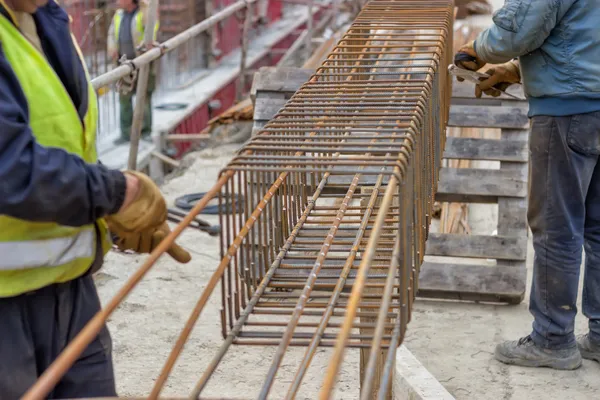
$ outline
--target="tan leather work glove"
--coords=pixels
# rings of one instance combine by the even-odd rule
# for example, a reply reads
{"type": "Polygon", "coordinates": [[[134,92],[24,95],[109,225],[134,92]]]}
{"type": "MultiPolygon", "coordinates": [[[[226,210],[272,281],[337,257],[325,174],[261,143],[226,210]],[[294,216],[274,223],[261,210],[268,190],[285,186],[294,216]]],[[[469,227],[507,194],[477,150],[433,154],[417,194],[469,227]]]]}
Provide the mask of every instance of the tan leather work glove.
{"type": "MultiPolygon", "coordinates": [[[[475,51],[474,46],[474,41],[471,41],[460,48],[457,52],[454,57],[454,64],[459,67],[467,70],[476,71],[482,68],[487,63],[481,60],[475,51]]],[[[465,79],[460,78],[459,81],[463,81],[465,79]]]]}
{"type": "MultiPolygon", "coordinates": [[[[131,233],[117,239],[116,244],[120,250],[132,250],[139,254],[151,253],[159,244],[171,231],[167,223],[165,221],[160,227],[153,229],[149,229],[140,233],[131,233]]],[[[181,263],[188,263],[191,259],[191,255],[177,244],[173,243],[167,252],[172,258],[181,263]]]]}
{"type": "MultiPolygon", "coordinates": [[[[139,186],[135,199],[124,209],[112,215],[106,217],[109,231],[117,237],[116,244],[122,250],[132,250],[138,253],[149,253],[171,232],[166,221],[168,212],[164,198],[155,183],[146,175],[136,171],[127,171],[124,173],[137,177],[139,186]]],[[[183,263],[189,262],[191,258],[190,254],[174,243],[167,252],[176,260],[183,263]]]]}
{"type": "Polygon", "coordinates": [[[521,81],[520,69],[517,61],[509,61],[509,62],[491,67],[484,71],[483,72],[491,76],[490,77],[480,82],[475,89],[475,94],[477,98],[480,98],[483,93],[490,96],[497,97],[502,94],[498,89],[505,91],[510,85],[522,82],[521,81]]]}
{"type": "Polygon", "coordinates": [[[167,220],[167,210],[166,203],[159,189],[156,185],[149,177],[142,173],[135,171],[126,171],[125,174],[129,174],[137,177],[139,184],[139,190],[134,200],[126,208],[106,217],[107,222],[111,232],[119,237],[123,237],[128,234],[133,233],[138,233],[159,227],[167,220]]]}

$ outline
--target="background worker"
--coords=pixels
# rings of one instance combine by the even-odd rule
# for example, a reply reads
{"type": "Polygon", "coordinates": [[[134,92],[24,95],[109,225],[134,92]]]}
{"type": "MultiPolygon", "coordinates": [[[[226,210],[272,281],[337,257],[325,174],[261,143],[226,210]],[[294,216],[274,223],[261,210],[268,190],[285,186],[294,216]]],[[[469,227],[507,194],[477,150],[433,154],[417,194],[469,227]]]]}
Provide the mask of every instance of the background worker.
{"type": "MultiPolygon", "coordinates": [[[[101,266],[104,256],[111,246],[109,232],[117,237],[119,248],[149,253],[169,232],[165,202],[158,188],[143,174],[110,170],[97,163],[95,144],[98,111],[96,95],[90,83],[77,45],[72,41],[67,14],[52,0],[0,0],[0,400],[10,400],[20,398],[101,307],[91,274],[101,266]]],[[[55,388],[50,398],[73,398],[115,396],[110,336],[105,326],[55,388]]],[[[169,252],[177,261],[187,262],[191,256],[175,244],[169,252]]]]}
{"type": "MultiPolygon", "coordinates": [[[[132,60],[141,54],[144,37],[148,7],[143,1],[140,5],[139,0],[117,0],[117,10],[109,28],[107,41],[108,51],[114,63],[123,59],[132,60]]],[[[114,144],[120,144],[130,141],[130,136],[134,110],[132,100],[136,90],[136,81],[135,77],[119,88],[120,116],[120,131],[121,135],[114,144]]],[[[156,85],[156,64],[152,62],[147,86],[146,101],[144,105],[144,114],[141,134],[143,138],[150,138],[152,127],[152,94],[156,85]]],[[[155,41],[159,25],[157,17],[154,34],[155,41]]],[[[154,44],[146,44],[150,47],[154,44]]]]}
{"type": "Polygon", "coordinates": [[[477,71],[489,63],[506,63],[483,70],[492,76],[479,85],[478,96],[483,92],[496,96],[493,86],[504,88],[522,79],[529,104],[529,115],[532,121],[530,141],[531,172],[528,215],[528,221],[532,231],[535,254],[530,306],[534,318],[532,334],[518,340],[497,345],[495,356],[501,362],[523,366],[574,369],[581,365],[581,356],[600,362],[600,163],[600,37],[598,26],[600,19],[600,0],[507,0],[504,6],[494,14],[492,26],[480,34],[475,41],[463,46],[455,56],[455,65],[477,71]],[[589,333],[575,340],[574,323],[577,312],[576,304],[583,245],[586,253],[583,299],[583,313],[589,320],[589,333]]]}

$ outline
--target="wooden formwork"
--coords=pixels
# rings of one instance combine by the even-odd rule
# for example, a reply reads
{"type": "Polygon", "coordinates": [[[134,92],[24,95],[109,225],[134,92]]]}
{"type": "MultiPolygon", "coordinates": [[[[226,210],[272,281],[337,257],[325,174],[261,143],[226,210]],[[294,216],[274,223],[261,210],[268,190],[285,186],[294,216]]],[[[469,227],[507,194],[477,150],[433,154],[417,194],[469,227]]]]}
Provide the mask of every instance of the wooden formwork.
{"type": "Polygon", "coordinates": [[[490,266],[488,262],[474,265],[439,262],[425,262],[421,268],[418,293],[421,297],[514,303],[520,303],[523,299],[526,287],[526,262],[528,233],[527,218],[529,125],[526,101],[517,101],[507,96],[477,99],[473,95],[475,87],[463,83],[455,85],[448,127],[475,128],[497,128],[501,130],[499,139],[449,137],[446,143],[444,158],[495,161],[499,162],[499,169],[463,168],[441,168],[436,200],[440,201],[497,204],[498,208],[497,235],[475,235],[430,233],[427,245],[426,255],[490,260],[496,260],[496,265],[490,266]]]}

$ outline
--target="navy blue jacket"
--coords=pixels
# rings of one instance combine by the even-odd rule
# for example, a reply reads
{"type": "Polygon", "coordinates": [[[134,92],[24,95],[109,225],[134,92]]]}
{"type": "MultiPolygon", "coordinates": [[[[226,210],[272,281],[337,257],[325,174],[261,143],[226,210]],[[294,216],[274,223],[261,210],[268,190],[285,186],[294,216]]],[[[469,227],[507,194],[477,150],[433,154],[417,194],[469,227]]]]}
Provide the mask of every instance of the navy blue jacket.
{"type": "MultiPolygon", "coordinates": [[[[69,226],[80,226],[93,223],[96,219],[115,212],[121,207],[125,196],[125,177],[120,171],[110,170],[99,164],[89,164],[79,157],[58,148],[45,147],[37,143],[28,124],[28,104],[17,78],[2,51],[0,42],[0,214],[35,222],[52,222],[69,226]]],[[[42,7],[33,15],[44,52],[49,62],[63,83],[82,119],[87,111],[88,87],[84,70],[71,39],[68,14],[51,0],[46,6],[42,7]]],[[[6,16],[5,10],[0,10],[6,16]]]]}

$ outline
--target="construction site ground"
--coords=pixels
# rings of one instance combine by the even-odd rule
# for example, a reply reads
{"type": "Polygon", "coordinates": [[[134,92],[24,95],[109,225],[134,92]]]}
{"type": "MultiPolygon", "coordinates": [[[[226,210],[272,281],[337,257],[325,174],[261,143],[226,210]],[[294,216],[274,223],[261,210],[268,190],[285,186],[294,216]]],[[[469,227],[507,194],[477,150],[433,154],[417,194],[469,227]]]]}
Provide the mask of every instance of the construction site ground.
{"type": "MultiPolygon", "coordinates": [[[[569,372],[504,366],[493,359],[494,345],[500,341],[517,338],[530,332],[531,322],[527,298],[522,304],[515,306],[417,300],[405,344],[429,371],[458,399],[587,399],[600,398],[600,364],[586,361],[578,371],[569,372]]],[[[165,255],[108,322],[112,335],[118,390],[120,396],[140,396],[147,395],[194,305],[220,259],[218,239],[189,228],[178,241],[193,254],[190,264],[179,265],[165,255]]],[[[217,293],[211,299],[181,357],[162,395],[187,396],[220,344],[220,297],[217,293]]],[[[256,393],[261,386],[275,349],[271,347],[238,346],[224,361],[212,380],[205,395],[247,398],[247,393],[256,393]]],[[[182,194],[205,191],[213,185],[220,170],[232,156],[238,146],[230,145],[190,155],[194,161],[190,167],[164,184],[162,189],[169,203],[182,194]]],[[[106,302],[141,264],[146,257],[110,252],[103,269],[96,278],[102,300],[106,302]]],[[[347,353],[335,399],[357,399],[359,391],[359,356],[356,350],[347,353]]],[[[331,349],[320,349],[306,378],[299,399],[316,399],[331,349]]],[[[273,398],[282,398],[305,348],[294,348],[284,360],[284,365],[272,391],[273,398]]],[[[471,207],[469,222],[474,232],[492,234],[495,214],[491,206],[471,207]]],[[[582,315],[577,318],[576,333],[585,333],[586,323],[582,315]]],[[[533,254],[530,243],[528,259],[529,281],[531,274],[533,254]]],[[[216,216],[202,215],[203,219],[218,224],[216,216]]]]}

